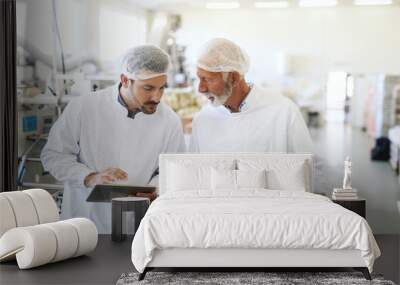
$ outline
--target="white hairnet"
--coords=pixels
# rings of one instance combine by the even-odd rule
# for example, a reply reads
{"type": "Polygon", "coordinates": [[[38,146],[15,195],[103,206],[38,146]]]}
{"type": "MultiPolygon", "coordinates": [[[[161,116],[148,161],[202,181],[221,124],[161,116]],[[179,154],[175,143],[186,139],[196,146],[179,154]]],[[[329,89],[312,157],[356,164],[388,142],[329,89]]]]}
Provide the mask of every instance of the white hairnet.
{"type": "Polygon", "coordinates": [[[230,72],[235,71],[242,75],[243,75],[248,71],[249,67],[249,59],[246,53],[237,45],[231,41],[223,38],[216,38],[207,42],[203,47],[198,57],[197,66],[202,69],[212,72],[230,72]]]}
{"type": "Polygon", "coordinates": [[[129,79],[136,80],[144,80],[156,77],[163,75],[166,75],[169,65],[169,58],[168,54],[159,48],[155,46],[151,45],[142,45],[131,49],[126,52],[122,60],[121,73],[125,74],[129,79]]]}

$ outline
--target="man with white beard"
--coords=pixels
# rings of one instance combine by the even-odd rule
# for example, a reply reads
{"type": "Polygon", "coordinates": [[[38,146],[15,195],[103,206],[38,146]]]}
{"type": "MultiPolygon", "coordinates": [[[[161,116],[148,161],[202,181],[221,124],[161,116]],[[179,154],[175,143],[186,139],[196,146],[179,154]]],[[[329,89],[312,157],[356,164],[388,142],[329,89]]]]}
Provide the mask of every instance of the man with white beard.
{"type": "Polygon", "coordinates": [[[286,153],[307,152],[312,152],[313,148],[309,133],[298,107],[289,99],[273,91],[246,82],[244,77],[249,68],[249,60],[244,51],[234,43],[226,39],[216,38],[206,43],[201,52],[197,64],[197,75],[199,79],[199,92],[205,95],[210,100],[210,104],[205,107],[194,117],[189,152],[282,152],[286,153]]]}

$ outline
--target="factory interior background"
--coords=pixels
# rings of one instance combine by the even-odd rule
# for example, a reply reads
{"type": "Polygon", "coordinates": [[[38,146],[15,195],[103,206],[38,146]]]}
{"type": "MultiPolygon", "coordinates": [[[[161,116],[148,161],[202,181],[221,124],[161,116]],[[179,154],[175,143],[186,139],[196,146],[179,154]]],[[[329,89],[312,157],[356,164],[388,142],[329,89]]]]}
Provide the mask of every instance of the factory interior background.
{"type": "Polygon", "coordinates": [[[130,47],[147,43],[158,45],[170,54],[172,64],[168,76],[168,86],[162,99],[181,117],[187,140],[191,132],[191,119],[208,100],[197,92],[196,57],[200,47],[211,38],[222,37],[232,40],[244,49],[250,57],[250,70],[245,79],[262,86],[275,88],[298,105],[310,130],[321,164],[315,190],[329,196],[334,187],[340,187],[343,179],[343,160],[349,155],[353,163],[353,185],[367,202],[367,219],[375,234],[400,234],[400,178],[399,174],[400,140],[400,1],[396,0],[383,6],[357,5],[352,1],[325,1],[324,7],[309,7],[306,2],[300,5],[298,1],[261,2],[253,1],[209,1],[169,0],[165,1],[115,0],[70,0],[66,1],[46,0],[18,0],[17,4],[18,158],[18,185],[21,189],[42,188],[49,190],[60,204],[62,197],[63,185],[43,170],[39,156],[51,127],[71,99],[114,84],[119,75],[117,68],[120,55],[130,47]]]}

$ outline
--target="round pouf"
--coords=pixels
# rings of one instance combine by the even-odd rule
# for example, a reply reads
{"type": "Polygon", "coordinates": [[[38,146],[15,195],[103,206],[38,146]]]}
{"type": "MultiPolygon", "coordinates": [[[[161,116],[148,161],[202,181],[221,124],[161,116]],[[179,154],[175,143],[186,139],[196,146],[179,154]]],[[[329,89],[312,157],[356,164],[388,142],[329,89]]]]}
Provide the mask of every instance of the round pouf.
{"type": "Polygon", "coordinates": [[[123,218],[124,212],[134,212],[135,218],[134,229],[135,233],[139,226],[140,222],[144,216],[150,204],[150,200],[148,198],[138,197],[123,197],[117,198],[112,199],[112,241],[121,241],[125,240],[126,236],[123,232],[123,218]]]}

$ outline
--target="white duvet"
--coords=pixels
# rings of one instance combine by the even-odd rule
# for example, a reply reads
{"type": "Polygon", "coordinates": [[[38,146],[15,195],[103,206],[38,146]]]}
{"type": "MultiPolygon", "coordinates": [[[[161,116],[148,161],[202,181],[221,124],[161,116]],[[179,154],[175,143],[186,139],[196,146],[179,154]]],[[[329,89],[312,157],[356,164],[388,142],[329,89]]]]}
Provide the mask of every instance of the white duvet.
{"type": "Polygon", "coordinates": [[[359,249],[367,267],[372,272],[374,260],[381,255],[368,223],[360,216],[334,203],[324,196],[298,191],[286,191],[249,189],[240,191],[211,193],[194,191],[173,192],[164,194],[153,202],[142,221],[134,238],[132,246],[132,262],[140,273],[152,259],[154,249],[177,248],[249,248],[332,249],[359,249]]]}

